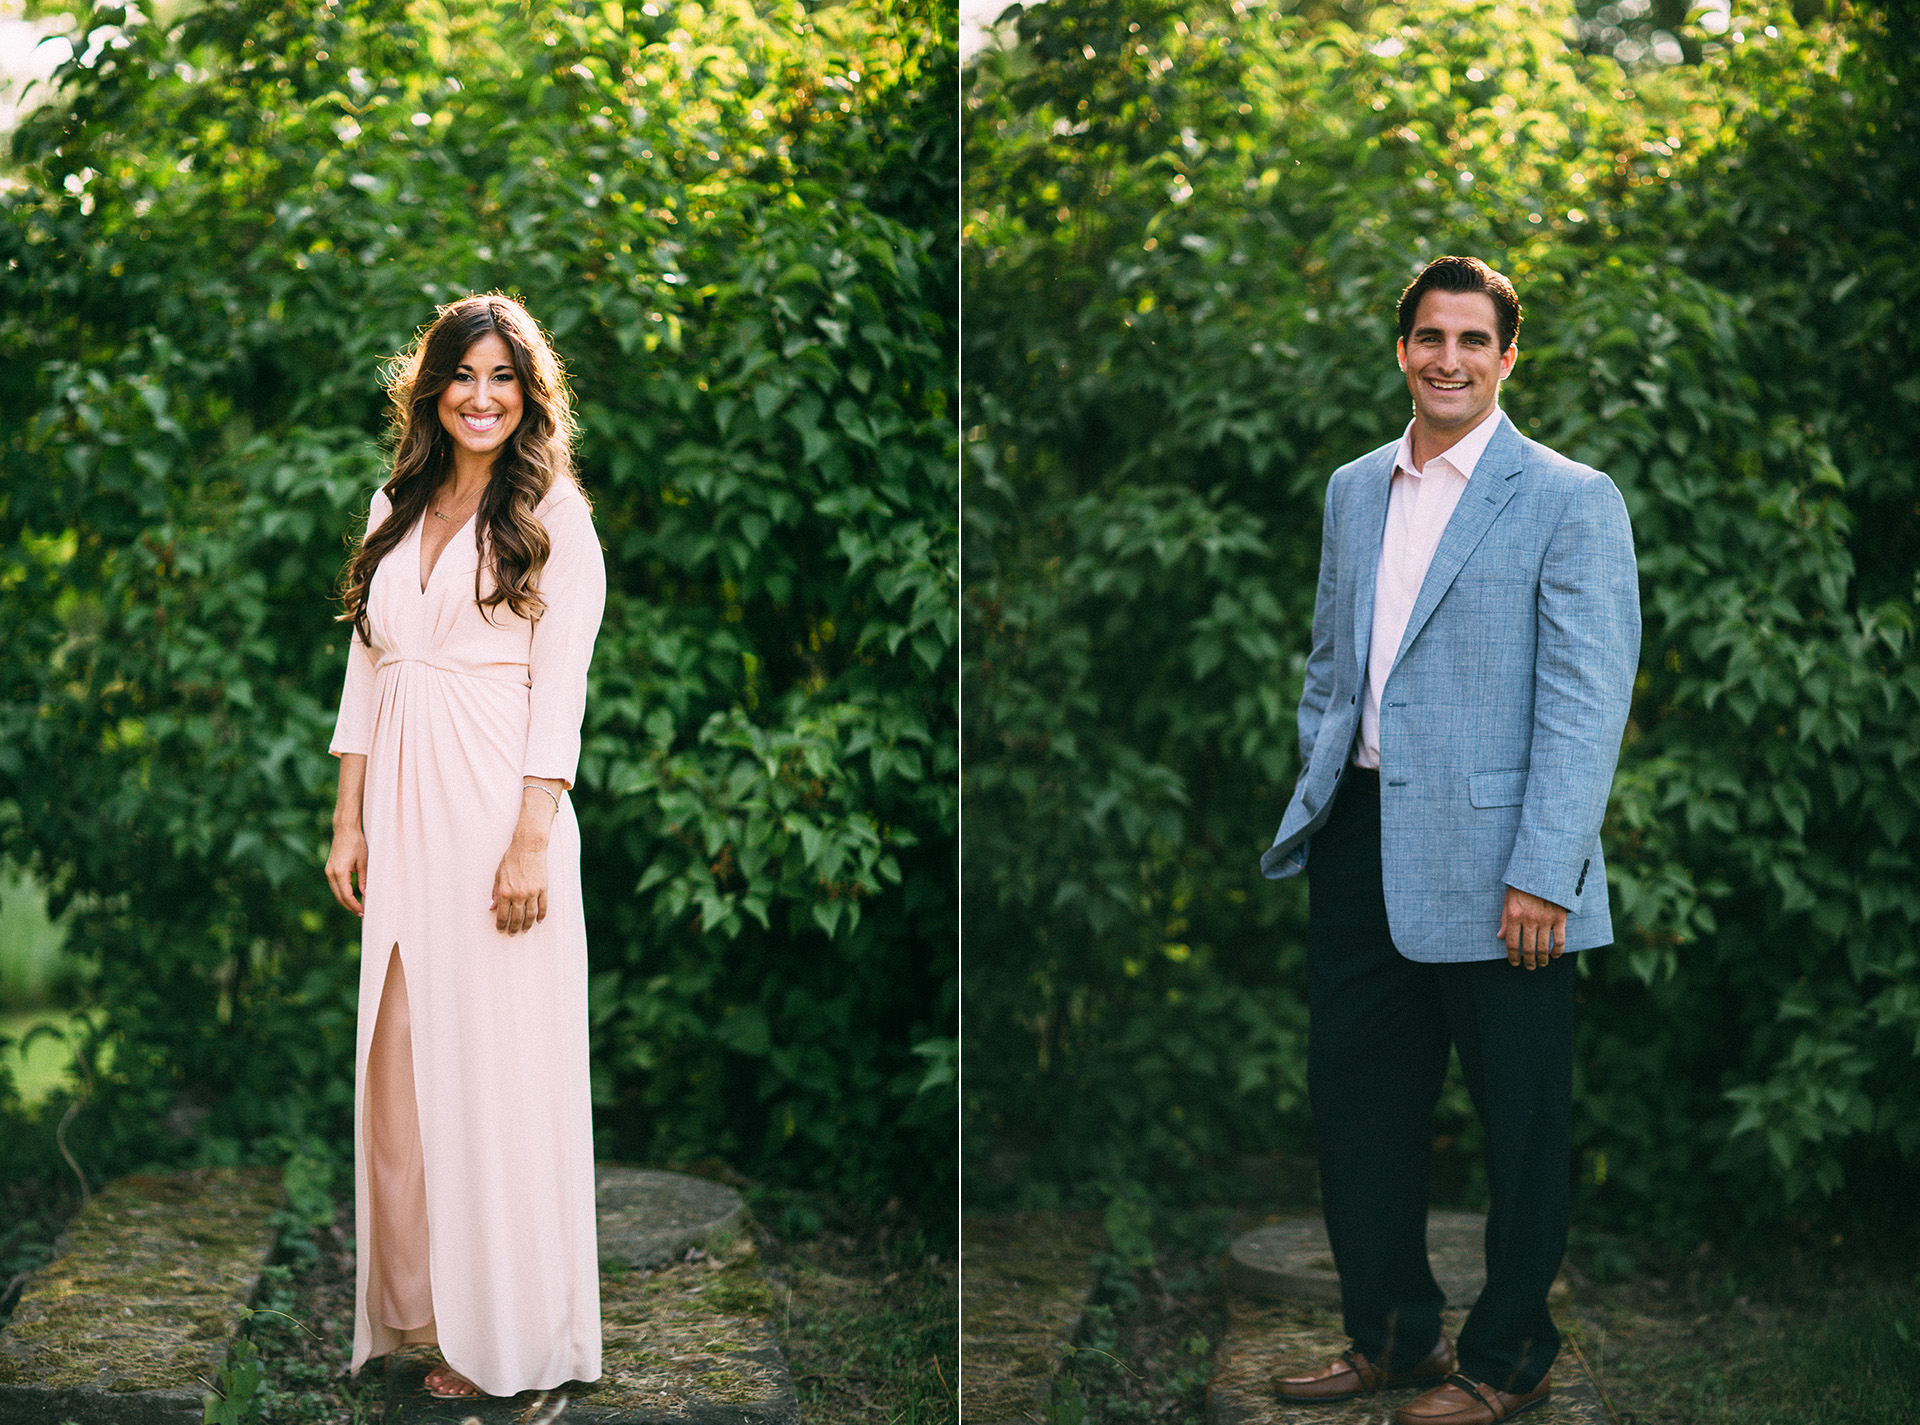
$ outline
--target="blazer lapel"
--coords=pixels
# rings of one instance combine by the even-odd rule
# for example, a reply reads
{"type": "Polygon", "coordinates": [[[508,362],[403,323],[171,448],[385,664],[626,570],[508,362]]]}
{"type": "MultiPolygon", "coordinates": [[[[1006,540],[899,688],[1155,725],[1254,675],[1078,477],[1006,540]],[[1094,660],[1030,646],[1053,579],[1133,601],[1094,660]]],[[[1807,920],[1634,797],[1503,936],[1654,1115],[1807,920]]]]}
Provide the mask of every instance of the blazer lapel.
{"type": "Polygon", "coordinates": [[[1380,454],[1378,466],[1367,475],[1356,500],[1356,517],[1345,555],[1356,559],[1359,577],[1355,586],[1354,619],[1351,642],[1355,652],[1355,666],[1364,687],[1369,648],[1378,568],[1395,460],[1399,444],[1397,440],[1380,454]]]}
{"type": "Polygon", "coordinates": [[[1523,442],[1509,418],[1502,414],[1499,426],[1489,442],[1438,543],[1394,659],[1396,667],[1457,576],[1466,561],[1514,493],[1523,462],[1523,442]]]}

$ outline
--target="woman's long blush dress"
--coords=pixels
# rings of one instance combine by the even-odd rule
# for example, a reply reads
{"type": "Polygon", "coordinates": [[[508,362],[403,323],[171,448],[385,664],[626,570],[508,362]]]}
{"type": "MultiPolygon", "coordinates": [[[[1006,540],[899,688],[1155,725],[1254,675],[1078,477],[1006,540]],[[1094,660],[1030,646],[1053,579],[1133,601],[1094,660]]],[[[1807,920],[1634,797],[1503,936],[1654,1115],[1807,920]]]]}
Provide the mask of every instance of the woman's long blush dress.
{"type": "MultiPolygon", "coordinates": [[[[352,1369],[401,1345],[401,1330],[434,1321],[447,1364],[493,1396],[599,1377],[601,1352],[588,1051],[587,958],[576,819],[565,795],[548,844],[548,916],[513,937],[497,929],[491,887],[520,815],[524,777],[574,781],[588,668],[605,598],[605,568],[586,499],[562,480],[535,511],[550,536],[551,552],[537,582],[547,610],[532,623],[500,605],[483,613],[474,597],[478,553],[470,522],[446,545],[422,589],[418,526],[378,566],[368,593],[369,642],[353,637],[332,752],[368,756],[362,819],[368,850],[362,938],[355,1095],[357,1287],[352,1369]],[[401,1066],[392,1076],[368,1074],[378,1017],[397,1004],[404,1039],[382,1026],[381,1063],[401,1066]],[[385,1148],[369,1141],[369,1128],[385,1123],[385,1148]],[[396,1150],[393,1123],[409,1129],[396,1150]]],[[[392,512],[383,491],[372,499],[369,533],[392,512]]]]}

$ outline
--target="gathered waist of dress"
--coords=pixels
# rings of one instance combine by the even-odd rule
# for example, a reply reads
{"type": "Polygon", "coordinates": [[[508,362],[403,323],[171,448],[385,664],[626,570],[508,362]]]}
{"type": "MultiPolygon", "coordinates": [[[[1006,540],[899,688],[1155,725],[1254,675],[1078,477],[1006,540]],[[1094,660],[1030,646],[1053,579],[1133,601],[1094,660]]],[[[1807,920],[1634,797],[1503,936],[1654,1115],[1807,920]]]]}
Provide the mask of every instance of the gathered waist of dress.
{"type": "Polygon", "coordinates": [[[376,674],[397,665],[415,664],[460,677],[525,689],[531,686],[529,678],[524,671],[517,675],[504,675],[453,666],[426,658],[395,654],[383,654],[375,665],[376,674]]]}

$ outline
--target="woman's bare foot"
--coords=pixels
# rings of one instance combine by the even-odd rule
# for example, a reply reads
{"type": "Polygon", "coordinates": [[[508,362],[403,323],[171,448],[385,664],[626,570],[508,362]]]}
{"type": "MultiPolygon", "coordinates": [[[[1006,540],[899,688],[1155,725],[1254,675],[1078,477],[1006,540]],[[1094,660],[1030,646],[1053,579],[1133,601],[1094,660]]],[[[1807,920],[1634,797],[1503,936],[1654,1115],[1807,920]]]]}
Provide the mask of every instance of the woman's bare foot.
{"type": "Polygon", "coordinates": [[[430,1370],[425,1379],[425,1388],[434,1398],[447,1399],[484,1398],[486,1393],[443,1363],[430,1370]]]}

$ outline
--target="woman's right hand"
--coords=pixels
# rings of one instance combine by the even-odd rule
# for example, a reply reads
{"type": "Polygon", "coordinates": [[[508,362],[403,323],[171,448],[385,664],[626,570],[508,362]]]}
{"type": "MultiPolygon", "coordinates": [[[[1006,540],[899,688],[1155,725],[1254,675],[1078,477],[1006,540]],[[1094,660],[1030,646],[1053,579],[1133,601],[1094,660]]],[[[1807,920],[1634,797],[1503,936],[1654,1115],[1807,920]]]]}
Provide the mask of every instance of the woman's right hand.
{"type": "Polygon", "coordinates": [[[364,916],[363,900],[366,889],[368,853],[364,834],[358,829],[336,827],[326,865],[326,874],[331,890],[339,903],[357,916],[364,916]]]}

